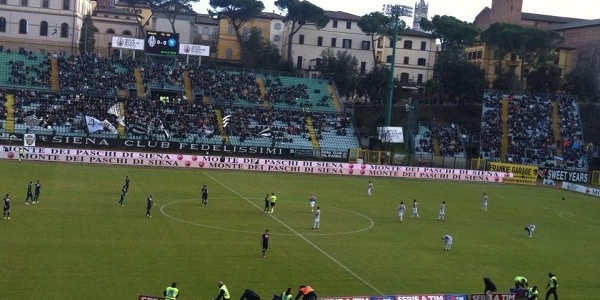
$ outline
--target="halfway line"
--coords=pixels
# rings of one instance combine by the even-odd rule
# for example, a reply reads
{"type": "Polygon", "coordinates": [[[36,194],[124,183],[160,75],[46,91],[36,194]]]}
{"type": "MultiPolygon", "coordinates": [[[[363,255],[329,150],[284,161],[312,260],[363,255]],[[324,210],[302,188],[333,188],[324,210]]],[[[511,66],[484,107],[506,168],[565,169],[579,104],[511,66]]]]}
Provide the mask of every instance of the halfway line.
{"type": "MultiPolygon", "coordinates": [[[[315,244],[309,240],[301,234],[274,216],[270,214],[268,215],[285,227],[303,240],[316,249],[345,270],[350,274],[369,287],[374,291],[383,296],[384,294],[372,285],[352,271],[347,267],[343,264],[327,253],[315,244]]],[[[224,187],[230,191],[254,206],[261,211],[262,208],[253,202],[248,198],[242,195],[225,184],[215,178],[204,172],[201,172],[206,176],[224,187]]]]}

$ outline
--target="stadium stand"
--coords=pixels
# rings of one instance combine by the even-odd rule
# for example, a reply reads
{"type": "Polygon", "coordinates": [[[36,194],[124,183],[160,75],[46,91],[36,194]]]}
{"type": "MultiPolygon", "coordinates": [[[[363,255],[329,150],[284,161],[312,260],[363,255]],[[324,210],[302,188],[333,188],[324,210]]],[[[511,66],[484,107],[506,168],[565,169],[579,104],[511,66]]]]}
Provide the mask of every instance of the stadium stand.
{"type": "Polygon", "coordinates": [[[466,157],[466,153],[459,127],[455,124],[430,124],[428,125],[420,125],[419,130],[415,137],[415,148],[414,150],[416,154],[424,154],[449,157],[466,157]]]}
{"type": "Polygon", "coordinates": [[[4,86],[35,89],[42,90],[48,90],[50,86],[50,59],[44,55],[40,54],[35,54],[31,51],[21,50],[18,52],[7,51],[0,51],[0,84],[4,86]]]}

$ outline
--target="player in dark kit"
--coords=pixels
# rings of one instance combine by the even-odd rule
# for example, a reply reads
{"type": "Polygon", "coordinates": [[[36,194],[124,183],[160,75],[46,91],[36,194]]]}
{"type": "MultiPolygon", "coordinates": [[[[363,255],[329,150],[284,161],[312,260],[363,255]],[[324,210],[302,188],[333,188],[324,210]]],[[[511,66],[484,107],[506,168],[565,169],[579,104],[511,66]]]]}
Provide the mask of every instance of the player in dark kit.
{"type": "Polygon", "coordinates": [[[206,185],[205,184],[202,188],[201,192],[202,194],[202,205],[205,206],[207,205],[208,201],[208,189],[206,185]]]}
{"type": "Polygon", "coordinates": [[[30,181],[27,188],[27,194],[25,202],[26,205],[29,205],[29,202],[28,202],[30,199],[33,205],[34,201],[32,190],[32,186],[33,182],[31,181],[30,181]]]}
{"type": "Polygon", "coordinates": [[[3,216],[6,221],[6,219],[10,220],[10,203],[9,194],[5,194],[7,195],[3,198],[3,216]]]}
{"type": "Polygon", "coordinates": [[[126,186],[123,186],[121,192],[120,196],[120,200],[118,202],[119,205],[124,206],[124,201],[125,197],[127,194],[127,190],[126,186]]]}
{"type": "Polygon", "coordinates": [[[154,204],[155,206],[155,202],[153,200],[153,196],[151,193],[147,199],[147,207],[146,216],[150,218],[151,218],[151,209],[154,204]]]}
{"type": "Polygon", "coordinates": [[[268,228],[262,235],[261,241],[262,247],[262,256],[263,258],[266,257],[266,250],[267,252],[271,239],[270,241],[270,236],[268,228]]]}
{"type": "Polygon", "coordinates": [[[127,176],[126,176],[124,188],[125,188],[125,192],[128,193],[128,191],[130,184],[130,178],[127,176]]]}
{"type": "Polygon", "coordinates": [[[33,203],[36,203],[36,205],[39,201],[39,197],[41,188],[41,184],[40,184],[39,180],[37,180],[35,186],[35,195],[34,193],[33,203]]]}
{"type": "Polygon", "coordinates": [[[267,193],[264,199],[264,212],[268,213],[270,210],[270,198],[268,193],[267,193]]]}

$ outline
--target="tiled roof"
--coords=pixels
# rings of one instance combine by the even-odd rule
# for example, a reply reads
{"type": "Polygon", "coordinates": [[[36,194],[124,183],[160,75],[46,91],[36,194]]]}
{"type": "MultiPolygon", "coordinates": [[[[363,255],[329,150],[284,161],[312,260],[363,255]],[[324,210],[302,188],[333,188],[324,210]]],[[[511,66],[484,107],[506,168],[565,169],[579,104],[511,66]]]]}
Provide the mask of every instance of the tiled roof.
{"type": "Polygon", "coordinates": [[[556,16],[539,14],[531,13],[527,13],[523,12],[521,15],[521,19],[526,20],[541,21],[545,22],[560,23],[568,23],[585,20],[584,19],[565,17],[556,16]]]}
{"type": "Polygon", "coordinates": [[[341,20],[352,21],[359,21],[360,17],[359,16],[344,12],[340,11],[325,11],[325,14],[331,19],[341,20]]]}
{"type": "Polygon", "coordinates": [[[544,28],[545,30],[554,31],[558,30],[571,29],[584,27],[593,26],[600,26],[600,19],[595,19],[593,20],[584,20],[572,22],[564,24],[560,24],[554,25],[544,28]]]}

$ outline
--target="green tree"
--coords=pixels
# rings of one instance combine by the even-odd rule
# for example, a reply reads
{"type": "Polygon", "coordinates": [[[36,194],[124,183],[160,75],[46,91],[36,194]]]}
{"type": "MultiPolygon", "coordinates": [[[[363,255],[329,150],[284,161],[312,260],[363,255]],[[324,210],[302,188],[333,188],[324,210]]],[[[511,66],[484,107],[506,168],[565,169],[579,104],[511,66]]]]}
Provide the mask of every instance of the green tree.
{"type": "Polygon", "coordinates": [[[370,99],[371,103],[375,105],[383,105],[387,95],[389,80],[389,75],[390,69],[386,66],[381,66],[383,67],[374,68],[369,72],[363,76],[359,78],[357,92],[361,96],[365,96],[370,99]]]}
{"type": "Polygon", "coordinates": [[[314,25],[318,30],[323,28],[329,23],[329,18],[325,13],[325,11],[321,8],[308,1],[290,0],[278,0],[274,3],[279,9],[286,12],[284,22],[288,23],[289,29],[287,47],[287,59],[290,64],[293,61],[292,54],[293,36],[305,25],[314,25]]]}
{"type": "Polygon", "coordinates": [[[472,105],[481,101],[481,96],[488,85],[486,80],[484,71],[479,66],[463,60],[461,61],[454,61],[446,62],[444,66],[445,72],[442,78],[446,85],[446,89],[445,91],[450,99],[454,100],[459,105],[472,105]]]}
{"type": "MultiPolygon", "coordinates": [[[[372,45],[371,50],[373,58],[373,64],[376,68],[378,66],[378,62],[376,56],[375,46],[376,42],[380,36],[388,36],[393,34],[390,29],[394,26],[391,18],[380,12],[373,12],[362,16],[358,22],[358,26],[365,34],[371,38],[371,43],[372,45]]],[[[403,29],[407,26],[401,19],[398,26],[403,29]]]]}
{"type": "Polygon", "coordinates": [[[322,50],[321,57],[316,67],[324,79],[333,79],[341,95],[348,95],[352,90],[355,78],[358,73],[358,60],[347,51],[340,51],[334,52],[332,48],[327,48],[322,50]]]}
{"type": "Polygon", "coordinates": [[[210,0],[210,5],[213,9],[208,11],[211,16],[215,16],[219,19],[223,18],[229,21],[230,25],[232,26],[241,51],[241,59],[242,65],[246,66],[249,58],[245,47],[244,38],[241,31],[244,26],[250,21],[256,18],[264,9],[264,5],[262,1],[256,0],[210,0]]]}
{"type": "MultiPolygon", "coordinates": [[[[168,20],[172,28],[172,33],[177,33],[175,22],[180,14],[186,12],[195,14],[192,8],[192,4],[197,2],[200,0],[122,0],[130,9],[130,11],[135,12],[138,10],[135,8],[146,6],[150,8],[152,12],[151,19],[155,12],[159,12],[163,14],[168,20]]],[[[146,20],[145,24],[141,24],[141,19],[138,25],[141,28],[148,24],[149,20],[146,20]]]]}
{"type": "Polygon", "coordinates": [[[95,29],[92,18],[91,14],[84,15],[78,47],[81,54],[91,53],[95,52],[95,29]]]}
{"type": "Polygon", "coordinates": [[[533,92],[550,93],[554,93],[558,91],[561,87],[561,69],[557,66],[553,64],[544,64],[539,66],[527,75],[527,90],[533,92]]]}
{"type": "Polygon", "coordinates": [[[277,47],[273,44],[265,40],[261,32],[258,28],[254,27],[249,30],[248,38],[243,41],[248,53],[248,63],[247,67],[274,70],[290,70],[286,66],[288,64],[283,63],[277,47]]]}
{"type": "Polygon", "coordinates": [[[581,65],[579,65],[565,76],[565,89],[567,93],[575,95],[582,100],[597,101],[599,92],[600,92],[599,83],[600,78],[597,71],[593,67],[581,65]]]}
{"type": "Polygon", "coordinates": [[[492,84],[494,89],[499,90],[522,90],[523,88],[520,81],[515,74],[514,70],[506,70],[497,75],[492,84]]]}

